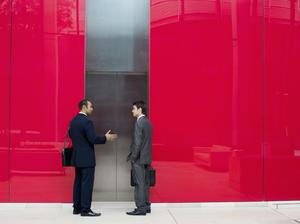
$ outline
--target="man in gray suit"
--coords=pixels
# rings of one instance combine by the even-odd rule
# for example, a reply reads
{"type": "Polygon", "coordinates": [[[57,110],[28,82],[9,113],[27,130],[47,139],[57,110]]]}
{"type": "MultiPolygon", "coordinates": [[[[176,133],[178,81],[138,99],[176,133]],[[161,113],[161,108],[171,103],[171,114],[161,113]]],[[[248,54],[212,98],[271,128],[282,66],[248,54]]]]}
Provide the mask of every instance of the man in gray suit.
{"type": "Polygon", "coordinates": [[[151,124],[146,115],[146,104],[142,101],[137,101],[133,103],[132,110],[133,116],[138,119],[135,123],[133,139],[131,146],[130,152],[126,160],[132,163],[133,178],[135,185],[134,197],[137,208],[131,212],[127,212],[128,215],[146,215],[146,213],[150,213],[151,209],[149,199],[150,181],[149,174],[149,170],[151,166],[152,158],[152,129],[151,124]]]}

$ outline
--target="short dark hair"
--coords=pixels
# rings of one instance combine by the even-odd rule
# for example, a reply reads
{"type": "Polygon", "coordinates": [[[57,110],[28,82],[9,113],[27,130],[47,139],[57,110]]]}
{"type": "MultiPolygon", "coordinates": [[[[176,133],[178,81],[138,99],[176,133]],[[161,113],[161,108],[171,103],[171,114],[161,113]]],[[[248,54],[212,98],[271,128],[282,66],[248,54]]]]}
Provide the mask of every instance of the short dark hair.
{"type": "Polygon", "coordinates": [[[84,99],[80,101],[78,105],[79,109],[82,110],[83,106],[86,106],[87,108],[89,100],[85,99],[84,99]]]}
{"type": "Polygon", "coordinates": [[[138,110],[140,107],[141,109],[143,114],[147,115],[147,106],[145,102],[141,100],[139,101],[137,101],[133,102],[133,106],[136,106],[138,110]]]}

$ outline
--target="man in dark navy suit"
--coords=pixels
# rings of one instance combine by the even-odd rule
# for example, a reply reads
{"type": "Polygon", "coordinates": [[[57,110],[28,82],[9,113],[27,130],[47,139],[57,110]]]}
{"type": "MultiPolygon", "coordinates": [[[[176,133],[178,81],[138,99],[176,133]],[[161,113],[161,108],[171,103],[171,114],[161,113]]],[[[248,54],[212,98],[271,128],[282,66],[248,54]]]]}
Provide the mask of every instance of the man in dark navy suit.
{"type": "Polygon", "coordinates": [[[111,141],[117,138],[117,134],[111,134],[110,130],[103,136],[98,136],[96,135],[93,123],[88,117],[92,112],[93,108],[92,103],[85,99],[80,101],[79,106],[80,111],[72,120],[70,124],[69,134],[73,145],[72,164],[75,168],[75,176],[73,192],[73,214],[81,214],[81,216],[100,216],[102,213],[96,213],[91,210],[92,194],[93,193],[94,177],[96,163],[95,159],[94,144],[104,144],[108,141],[111,141]]]}

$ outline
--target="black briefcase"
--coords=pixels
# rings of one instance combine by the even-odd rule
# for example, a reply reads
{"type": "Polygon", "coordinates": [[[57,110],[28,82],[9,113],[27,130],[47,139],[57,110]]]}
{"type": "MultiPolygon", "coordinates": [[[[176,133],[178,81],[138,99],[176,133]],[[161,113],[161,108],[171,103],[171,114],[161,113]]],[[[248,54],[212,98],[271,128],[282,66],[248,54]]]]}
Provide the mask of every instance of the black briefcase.
{"type": "MultiPolygon", "coordinates": [[[[156,173],[155,168],[154,170],[151,166],[146,172],[149,172],[150,186],[155,186],[156,182],[156,173]]],[[[133,176],[133,171],[131,168],[131,178],[130,182],[131,186],[135,186],[135,182],[133,176]]]]}
{"type": "Polygon", "coordinates": [[[72,166],[71,161],[72,159],[73,147],[66,146],[68,145],[67,142],[70,142],[69,129],[70,128],[68,128],[65,138],[62,151],[62,166],[72,166]]]}
{"type": "Polygon", "coordinates": [[[62,153],[62,165],[65,166],[72,166],[71,161],[72,157],[73,149],[72,147],[66,147],[68,148],[63,148],[62,153]]]}

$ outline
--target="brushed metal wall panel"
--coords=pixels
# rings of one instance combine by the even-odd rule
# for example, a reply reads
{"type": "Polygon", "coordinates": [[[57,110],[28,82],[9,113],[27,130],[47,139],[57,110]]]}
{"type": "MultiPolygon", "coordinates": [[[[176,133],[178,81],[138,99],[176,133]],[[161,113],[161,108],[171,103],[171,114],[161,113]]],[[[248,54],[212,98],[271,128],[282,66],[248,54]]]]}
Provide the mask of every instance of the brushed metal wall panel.
{"type": "Polygon", "coordinates": [[[149,27],[149,0],[87,0],[86,37],[86,71],[127,71],[132,72],[136,71],[140,72],[144,72],[148,71],[148,64],[149,27]]]}
{"type": "Polygon", "coordinates": [[[94,112],[91,117],[94,122],[97,133],[105,133],[107,129],[112,129],[112,131],[118,133],[119,137],[117,141],[103,145],[96,146],[96,157],[97,161],[94,192],[93,200],[120,201],[133,200],[133,189],[130,185],[130,165],[126,162],[126,158],[129,152],[130,145],[132,138],[133,128],[135,120],[131,113],[132,103],[137,100],[143,100],[147,102],[147,74],[145,73],[131,75],[128,73],[125,75],[121,73],[97,74],[93,73],[86,76],[86,97],[92,101],[95,107],[94,112]]]}

